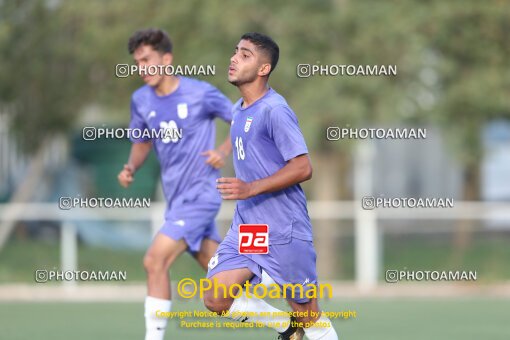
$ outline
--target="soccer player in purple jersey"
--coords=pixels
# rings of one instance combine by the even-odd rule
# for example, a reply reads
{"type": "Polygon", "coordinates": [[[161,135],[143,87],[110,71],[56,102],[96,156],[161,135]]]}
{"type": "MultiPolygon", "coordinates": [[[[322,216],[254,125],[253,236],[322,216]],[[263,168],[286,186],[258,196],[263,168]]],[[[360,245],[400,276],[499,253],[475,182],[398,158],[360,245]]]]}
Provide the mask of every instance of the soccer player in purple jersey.
{"type": "MultiPolygon", "coordinates": [[[[236,178],[219,178],[217,187],[223,199],[238,200],[230,229],[209,263],[208,278],[227,287],[249,281],[255,284],[260,282],[264,270],[278,285],[291,284],[304,286],[310,284],[317,284],[316,255],[313,244],[311,221],[308,215],[305,195],[299,184],[311,178],[312,170],[307,148],[296,117],[283,97],[268,86],[268,79],[279,59],[279,47],[270,37],[257,33],[247,33],[242,36],[231,59],[227,80],[240,90],[242,98],[234,105],[230,135],[232,140],[236,178]],[[269,228],[269,252],[265,254],[239,254],[239,224],[267,224],[269,228]]],[[[338,337],[328,318],[321,315],[316,298],[307,298],[307,294],[295,293],[295,299],[288,298],[288,303],[295,312],[308,312],[306,317],[297,317],[297,322],[310,326],[303,329],[288,321],[293,320],[289,316],[273,317],[282,314],[263,300],[245,295],[235,299],[218,294],[216,288],[205,291],[204,302],[209,310],[228,315],[241,315],[236,320],[243,322],[257,322],[273,328],[280,333],[279,339],[301,339],[305,333],[308,339],[334,340],[338,337]]]]}
{"type": "MultiPolygon", "coordinates": [[[[230,124],[232,103],[229,99],[213,86],[205,82],[189,78],[162,74],[140,74],[145,84],[132,94],[130,128],[144,131],[165,129],[182,130],[181,136],[177,133],[160,134],[157,139],[144,138],[136,139],[132,138],[132,146],[128,161],[117,177],[121,185],[127,187],[133,182],[135,173],[143,164],[151,149],[154,149],[160,164],[162,184],[167,204],[164,224],[153,240],[144,258],[144,267],[147,274],[148,293],[145,302],[146,340],[163,340],[167,319],[156,316],[156,311],[167,312],[171,310],[171,294],[168,270],[179,255],[188,250],[205,270],[221,239],[216,229],[214,220],[221,203],[221,198],[216,189],[216,180],[219,176],[219,168],[223,166],[225,157],[231,153],[230,137],[215,150],[215,130],[214,119],[219,118],[230,124]]],[[[172,44],[166,32],[155,29],[137,31],[129,40],[128,48],[138,66],[147,69],[151,65],[172,65],[172,44]]]]}

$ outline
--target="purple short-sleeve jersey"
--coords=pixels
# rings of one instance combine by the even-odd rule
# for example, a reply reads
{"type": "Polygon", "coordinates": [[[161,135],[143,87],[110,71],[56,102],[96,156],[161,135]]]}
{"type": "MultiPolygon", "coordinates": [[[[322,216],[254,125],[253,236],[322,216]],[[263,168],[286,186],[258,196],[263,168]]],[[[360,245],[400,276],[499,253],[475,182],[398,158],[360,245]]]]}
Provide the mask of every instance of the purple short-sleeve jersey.
{"type": "MultiPolygon", "coordinates": [[[[234,148],[234,165],[236,177],[246,182],[250,182],[270,176],[285,166],[290,159],[309,153],[296,116],[283,97],[270,88],[265,95],[247,108],[242,108],[242,98],[234,105],[231,129],[232,144],[234,148]]],[[[269,224],[269,244],[281,244],[288,243],[293,238],[309,241],[313,239],[310,219],[308,215],[305,195],[300,185],[297,184],[282,190],[271,193],[258,195],[245,200],[238,200],[231,231],[237,233],[239,224],[269,224]]]]}
{"type": "Polygon", "coordinates": [[[227,122],[231,121],[232,102],[213,86],[206,82],[186,77],[179,77],[179,84],[177,90],[166,96],[158,96],[152,87],[146,85],[140,88],[133,93],[131,104],[131,117],[130,128],[143,130],[176,129],[182,132],[182,139],[177,135],[165,135],[164,138],[151,139],[147,138],[131,139],[133,143],[137,143],[151,141],[161,167],[161,175],[164,193],[168,203],[167,214],[184,202],[193,200],[200,195],[207,193],[211,197],[203,197],[212,201],[221,201],[215,187],[215,180],[219,175],[219,171],[205,163],[206,158],[200,154],[215,147],[215,127],[214,118],[219,117],[227,122]]]}

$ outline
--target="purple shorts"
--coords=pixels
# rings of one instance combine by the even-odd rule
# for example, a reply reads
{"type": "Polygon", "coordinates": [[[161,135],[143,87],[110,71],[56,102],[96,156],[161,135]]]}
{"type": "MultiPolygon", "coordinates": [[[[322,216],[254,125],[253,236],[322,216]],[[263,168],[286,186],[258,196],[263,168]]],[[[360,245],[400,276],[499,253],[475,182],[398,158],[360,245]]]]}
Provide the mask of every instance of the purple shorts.
{"type": "MultiPolygon", "coordinates": [[[[218,256],[213,263],[209,263],[207,278],[211,278],[216,274],[225,271],[243,268],[247,268],[254,274],[250,283],[257,284],[261,282],[263,269],[278,285],[291,284],[302,284],[304,293],[309,289],[308,284],[317,284],[316,261],[316,253],[312,241],[308,241],[292,238],[290,242],[285,244],[269,245],[269,254],[240,254],[238,247],[238,232],[233,232],[231,228],[225,238],[221,243],[214,257],[218,256]]],[[[295,298],[291,298],[292,294],[290,290],[285,293],[288,298],[298,303],[305,303],[310,300],[305,296],[300,296],[299,290],[295,288],[295,298]]]]}
{"type": "Polygon", "coordinates": [[[221,238],[217,230],[215,222],[215,218],[220,207],[219,203],[212,200],[199,200],[176,205],[174,204],[171,209],[167,210],[165,214],[165,222],[159,232],[177,241],[183,238],[188,246],[188,251],[192,253],[199,252],[203,239],[211,239],[219,243],[221,242],[221,238]]]}

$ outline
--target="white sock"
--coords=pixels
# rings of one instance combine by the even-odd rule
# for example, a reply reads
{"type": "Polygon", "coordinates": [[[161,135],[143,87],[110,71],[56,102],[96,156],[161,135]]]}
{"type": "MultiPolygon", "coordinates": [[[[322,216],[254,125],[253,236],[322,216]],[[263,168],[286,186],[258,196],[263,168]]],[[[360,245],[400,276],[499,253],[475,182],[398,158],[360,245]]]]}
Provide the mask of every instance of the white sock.
{"type": "Polygon", "coordinates": [[[275,284],[276,283],[263,269],[262,271],[262,275],[261,284],[265,285],[269,287],[270,287],[271,284],[275,284]]]}
{"type": "Polygon", "coordinates": [[[248,298],[244,295],[235,299],[229,310],[230,318],[241,322],[258,322],[263,324],[268,327],[275,329],[278,332],[284,332],[289,327],[290,317],[286,315],[280,310],[273,307],[263,300],[254,297],[248,298]],[[269,316],[260,316],[261,312],[265,312],[269,316]],[[248,315],[243,315],[243,313],[248,313],[248,315]]]}
{"type": "Polygon", "coordinates": [[[321,316],[316,322],[315,324],[308,328],[304,328],[305,334],[309,340],[338,340],[338,336],[335,330],[332,326],[331,322],[328,317],[321,316]]]}
{"type": "Polygon", "coordinates": [[[264,287],[261,286],[264,285],[268,291],[272,288],[272,285],[276,285],[276,283],[263,269],[262,274],[261,283],[255,286],[257,288],[253,288],[254,293],[256,291],[259,296],[263,296],[264,294],[264,287]]]}
{"type": "Polygon", "coordinates": [[[160,317],[156,316],[156,311],[165,312],[170,312],[171,308],[171,300],[160,299],[158,298],[147,296],[145,300],[145,311],[144,315],[145,317],[146,331],[145,340],[163,340],[168,319],[164,317],[160,317]]]}

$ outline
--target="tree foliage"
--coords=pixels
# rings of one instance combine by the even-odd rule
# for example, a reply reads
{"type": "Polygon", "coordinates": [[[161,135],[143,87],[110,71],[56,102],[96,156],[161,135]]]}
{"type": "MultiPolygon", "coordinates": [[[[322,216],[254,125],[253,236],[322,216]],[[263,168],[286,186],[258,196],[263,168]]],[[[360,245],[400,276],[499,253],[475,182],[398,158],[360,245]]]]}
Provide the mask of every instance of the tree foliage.
{"type": "Polygon", "coordinates": [[[237,90],[226,82],[226,72],[232,50],[243,32],[262,31],[274,37],[281,47],[280,62],[270,83],[285,96],[298,115],[310,146],[317,149],[325,148],[325,127],[329,125],[350,126],[432,123],[442,127],[454,143],[457,157],[468,165],[475,165],[481,157],[480,128],[488,119],[510,116],[510,7],[507,1],[447,1],[431,0],[359,1],[335,0],[278,2],[270,1],[203,1],[193,0],[180,2],[151,0],[115,1],[67,1],[20,0],[0,2],[0,48],[2,59],[0,66],[0,101],[15,113],[14,126],[30,147],[34,141],[59,131],[70,131],[87,105],[98,105],[119,121],[126,121],[130,93],[141,84],[137,78],[119,79],[114,76],[115,64],[132,62],[126,47],[128,37],[137,29],[145,27],[162,27],[170,33],[175,45],[174,61],[178,64],[216,64],[217,75],[206,79],[224,91],[234,100],[238,97],[237,90]],[[313,64],[398,65],[397,77],[320,77],[300,78],[296,76],[296,66],[303,63],[313,64]]]}

